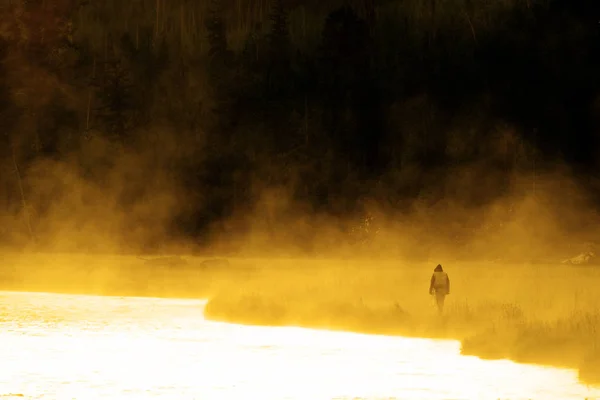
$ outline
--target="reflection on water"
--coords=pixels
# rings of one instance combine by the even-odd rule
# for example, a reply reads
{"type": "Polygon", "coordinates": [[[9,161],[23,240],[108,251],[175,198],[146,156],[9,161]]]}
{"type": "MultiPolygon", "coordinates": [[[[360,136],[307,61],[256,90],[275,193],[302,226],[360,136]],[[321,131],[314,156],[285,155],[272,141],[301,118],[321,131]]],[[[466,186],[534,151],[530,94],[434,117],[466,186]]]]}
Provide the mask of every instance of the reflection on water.
{"type": "Polygon", "coordinates": [[[413,339],[289,328],[253,327],[205,321],[202,315],[203,302],[190,300],[104,297],[0,292],[0,399],[18,398],[33,399],[246,399],[298,399],[307,400],[330,399],[567,399],[600,398],[600,390],[578,385],[575,371],[521,365],[506,361],[486,361],[471,357],[459,356],[459,342],[413,339]]]}

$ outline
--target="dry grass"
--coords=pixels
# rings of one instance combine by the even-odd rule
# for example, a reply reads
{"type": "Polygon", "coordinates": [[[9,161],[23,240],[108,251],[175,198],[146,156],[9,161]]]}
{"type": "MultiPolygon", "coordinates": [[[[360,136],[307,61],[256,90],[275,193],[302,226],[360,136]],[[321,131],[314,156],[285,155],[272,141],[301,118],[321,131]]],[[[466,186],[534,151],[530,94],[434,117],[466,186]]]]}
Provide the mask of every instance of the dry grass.
{"type": "Polygon", "coordinates": [[[86,256],[59,254],[23,255],[3,253],[0,275],[0,289],[25,290],[122,295],[210,298],[205,312],[208,318],[241,323],[272,325],[289,325],[424,337],[457,339],[462,341],[464,353],[487,358],[509,358],[517,361],[578,368],[583,382],[600,382],[600,289],[600,269],[557,265],[510,265],[463,263],[446,263],[452,286],[443,318],[438,317],[433,300],[427,293],[430,275],[435,263],[406,265],[396,261],[376,260],[341,261],[337,260],[231,259],[229,268],[201,268],[202,257],[186,257],[189,265],[173,268],[148,268],[143,261],[133,256],[86,256]]]}
{"type": "Polygon", "coordinates": [[[600,269],[546,265],[455,264],[446,266],[451,278],[452,289],[443,318],[438,318],[432,299],[426,294],[432,265],[403,266],[393,262],[315,262],[311,263],[280,261],[273,262],[258,275],[240,285],[222,286],[207,305],[206,313],[209,318],[245,323],[272,325],[296,325],[368,332],[457,339],[462,341],[464,353],[487,358],[507,358],[522,362],[538,363],[579,369],[581,379],[587,382],[600,382],[600,372],[597,361],[600,350],[600,269]]]}

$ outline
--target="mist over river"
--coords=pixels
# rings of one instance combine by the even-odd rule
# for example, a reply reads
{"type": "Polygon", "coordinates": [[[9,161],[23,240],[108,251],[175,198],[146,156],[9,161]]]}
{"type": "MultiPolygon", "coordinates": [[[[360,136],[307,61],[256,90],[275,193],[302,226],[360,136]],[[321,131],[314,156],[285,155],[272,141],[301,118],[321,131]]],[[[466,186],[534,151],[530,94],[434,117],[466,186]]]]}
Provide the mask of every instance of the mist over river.
{"type": "Polygon", "coordinates": [[[600,388],[587,387],[578,382],[576,371],[518,364],[508,361],[490,361],[460,355],[460,342],[370,335],[296,328],[242,326],[208,321],[203,316],[205,301],[172,299],[91,296],[16,292],[0,292],[0,398],[5,399],[210,399],[300,399],[304,400],[349,399],[567,399],[600,398],[600,388]]]}

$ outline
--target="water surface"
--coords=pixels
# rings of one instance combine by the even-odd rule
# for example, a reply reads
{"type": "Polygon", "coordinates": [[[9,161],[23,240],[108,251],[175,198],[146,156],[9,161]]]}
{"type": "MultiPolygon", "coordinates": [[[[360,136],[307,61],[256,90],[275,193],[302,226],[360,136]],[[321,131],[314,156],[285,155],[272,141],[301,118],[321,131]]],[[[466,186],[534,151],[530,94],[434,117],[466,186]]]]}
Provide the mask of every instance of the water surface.
{"type": "Polygon", "coordinates": [[[0,292],[0,399],[74,399],[83,400],[106,399],[254,399],[269,400],[300,399],[304,400],[339,399],[567,399],[600,398],[600,388],[591,388],[578,383],[576,371],[517,364],[509,361],[490,361],[459,355],[459,342],[368,335],[295,328],[257,327],[211,322],[203,318],[204,301],[148,298],[129,298],[6,292],[0,292]]]}

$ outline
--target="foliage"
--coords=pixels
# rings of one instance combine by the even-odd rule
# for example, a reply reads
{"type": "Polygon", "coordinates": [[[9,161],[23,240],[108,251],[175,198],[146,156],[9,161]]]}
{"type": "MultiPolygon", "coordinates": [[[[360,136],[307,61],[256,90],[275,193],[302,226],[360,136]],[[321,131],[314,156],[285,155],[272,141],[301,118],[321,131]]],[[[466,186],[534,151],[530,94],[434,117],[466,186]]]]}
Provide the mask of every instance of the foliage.
{"type": "MultiPolygon", "coordinates": [[[[25,173],[38,160],[50,157],[66,160],[90,133],[134,150],[149,130],[169,132],[178,145],[168,174],[186,189],[189,199],[204,199],[173,218],[185,235],[200,236],[239,210],[250,209],[258,200],[256,187],[284,187],[296,201],[319,213],[362,219],[361,201],[368,198],[386,207],[400,209],[402,204],[451,196],[468,206],[481,207],[504,193],[512,173],[551,168],[559,158],[591,176],[597,173],[598,77],[598,4],[560,0],[515,0],[492,2],[482,0],[424,1],[413,0],[296,2],[280,0],[214,0],[210,2],[146,0],[124,3],[117,1],[19,1],[0,8],[0,36],[6,44],[0,77],[0,112],[3,142],[19,144],[18,161],[25,173]],[[476,179],[453,193],[448,190],[455,169],[481,164],[495,180],[481,190],[476,179]]],[[[3,168],[0,179],[10,187],[14,176],[3,168]]],[[[164,143],[155,140],[152,154],[164,151],[164,143]]],[[[7,205],[20,197],[6,192],[7,205]]],[[[26,197],[36,196],[32,187],[26,197]]]]}

